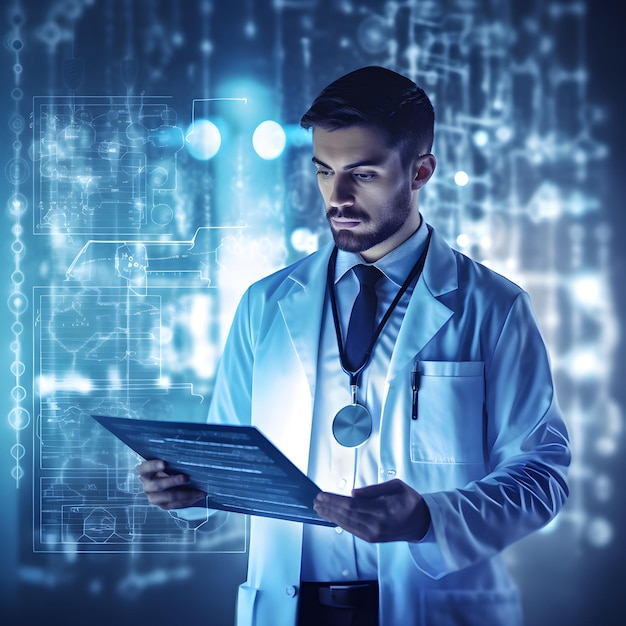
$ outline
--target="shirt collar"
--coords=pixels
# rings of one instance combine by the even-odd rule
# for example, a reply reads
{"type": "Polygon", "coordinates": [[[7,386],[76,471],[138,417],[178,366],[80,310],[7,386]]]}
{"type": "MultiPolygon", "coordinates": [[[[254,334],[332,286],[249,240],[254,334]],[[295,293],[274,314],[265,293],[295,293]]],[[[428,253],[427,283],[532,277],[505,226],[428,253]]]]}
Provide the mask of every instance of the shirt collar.
{"type": "Polygon", "coordinates": [[[399,246],[372,264],[366,263],[358,253],[338,250],[335,269],[335,285],[350,269],[359,264],[374,265],[389,279],[400,287],[415,264],[416,260],[422,253],[425,247],[428,235],[428,229],[422,217],[420,226],[415,233],[399,246]]]}

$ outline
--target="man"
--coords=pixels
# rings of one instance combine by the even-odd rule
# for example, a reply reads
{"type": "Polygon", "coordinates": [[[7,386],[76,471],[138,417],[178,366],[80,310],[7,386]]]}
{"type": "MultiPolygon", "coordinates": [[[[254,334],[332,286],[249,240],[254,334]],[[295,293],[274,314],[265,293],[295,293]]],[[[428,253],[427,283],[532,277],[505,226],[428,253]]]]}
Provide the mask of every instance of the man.
{"type": "MultiPolygon", "coordinates": [[[[251,286],[240,302],[218,371],[209,421],[254,424],[322,489],[314,509],[337,528],[252,517],[248,577],[239,592],[237,623],[275,626],[301,624],[379,624],[383,626],[451,625],[455,624],[516,626],[522,622],[518,595],[500,560],[499,551],[551,520],[567,498],[566,471],[569,461],[567,434],[555,400],[548,359],[525,291],[452,249],[420,218],[417,195],[436,169],[432,152],[434,114],[428,96],[410,80],[385,68],[367,67],[342,77],[324,89],[302,119],[302,126],[313,129],[313,158],[334,243],[251,286]],[[366,319],[368,307],[377,317],[353,335],[353,325],[366,319]]],[[[195,504],[205,494],[185,486],[186,476],[168,476],[161,461],[146,461],[138,469],[150,502],[169,510],[195,504]]]]}

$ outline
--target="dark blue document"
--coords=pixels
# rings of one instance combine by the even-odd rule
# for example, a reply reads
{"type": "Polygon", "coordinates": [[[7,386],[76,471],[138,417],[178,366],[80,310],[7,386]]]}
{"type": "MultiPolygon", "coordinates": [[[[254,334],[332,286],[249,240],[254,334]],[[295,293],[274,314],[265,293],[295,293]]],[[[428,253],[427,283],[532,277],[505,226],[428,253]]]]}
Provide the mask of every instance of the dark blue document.
{"type": "Polygon", "coordinates": [[[98,422],[146,460],[161,459],[167,463],[169,472],[189,475],[191,485],[208,493],[208,508],[329,526],[335,525],[319,517],[313,508],[313,501],[320,489],[285,456],[256,427],[157,421],[92,415],[98,422]]]}

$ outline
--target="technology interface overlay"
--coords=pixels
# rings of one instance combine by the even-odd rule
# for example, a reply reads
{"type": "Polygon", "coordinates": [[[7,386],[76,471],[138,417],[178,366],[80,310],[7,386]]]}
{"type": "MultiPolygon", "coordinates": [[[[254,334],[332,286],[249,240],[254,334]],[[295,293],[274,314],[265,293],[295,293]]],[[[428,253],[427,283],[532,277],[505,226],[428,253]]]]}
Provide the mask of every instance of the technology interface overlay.
{"type": "MultiPolygon", "coordinates": [[[[231,68],[222,13],[207,11],[210,2],[190,3],[189,18],[207,28],[192,42],[192,22],[168,21],[154,7],[177,8],[176,1],[134,6],[151,27],[140,45],[126,47],[127,61],[106,64],[105,95],[79,95],[82,72],[95,72],[104,58],[78,59],[86,50],[69,51],[64,43],[89,27],[81,3],[72,3],[75,14],[66,24],[67,3],[52,0],[46,13],[36,17],[27,3],[14,2],[5,22],[6,43],[13,66],[13,83],[6,86],[12,110],[7,117],[12,141],[4,171],[10,192],[6,208],[12,220],[10,251],[13,264],[7,308],[11,321],[11,390],[7,420],[14,436],[8,461],[16,489],[34,489],[36,551],[108,551],[120,537],[140,537],[159,550],[177,550],[183,535],[199,542],[200,533],[174,527],[165,515],[166,534],[142,522],[133,458],[122,448],[107,448],[84,423],[84,415],[96,411],[142,418],[189,415],[201,420],[220,346],[235,298],[228,287],[242,272],[224,258],[252,259],[245,271],[269,270],[287,259],[270,251],[278,246],[300,256],[317,248],[326,229],[312,174],[309,146],[289,145],[282,176],[253,179],[260,161],[239,150],[224,168],[232,175],[214,178],[195,169],[185,122],[196,101],[215,95],[196,67],[231,68]],[[170,93],[170,81],[185,68],[188,96],[177,112],[170,96],[137,95],[131,74],[138,65],[145,67],[148,94],[170,93]],[[231,205],[241,204],[246,210],[230,220],[215,219],[216,187],[226,187],[231,205]],[[32,52],[48,61],[35,68],[23,63],[32,52]],[[195,180],[204,190],[199,202],[189,202],[195,180]],[[121,73],[128,92],[109,81],[115,71],[121,73]],[[25,80],[36,73],[37,91],[28,91],[25,80]],[[256,232],[243,223],[273,226],[256,232]],[[28,333],[34,321],[34,346],[28,333]]],[[[427,89],[438,113],[435,151],[440,165],[420,200],[426,217],[454,245],[530,290],[540,324],[549,345],[561,403],[575,444],[571,500],[552,526],[572,530],[582,546],[600,550],[611,545],[618,530],[610,512],[616,481],[609,468],[623,446],[623,416],[609,390],[619,326],[610,289],[611,235],[604,211],[600,171],[608,150],[594,138],[603,114],[587,91],[584,31],[585,2],[462,3],[409,0],[401,2],[337,2],[321,13],[316,2],[281,2],[259,9],[258,3],[235,3],[238,46],[263,39],[269,67],[241,90],[250,98],[258,84],[269,85],[281,114],[292,122],[308,106],[316,88],[358,65],[379,63],[408,74],[427,89]]],[[[108,34],[92,45],[119,52],[117,37],[134,18],[130,2],[118,18],[98,12],[108,34]]],[[[143,549],[140,542],[123,538],[114,549],[129,552],[143,549]]]]}
{"type": "Polygon", "coordinates": [[[209,340],[220,311],[215,307],[219,250],[228,235],[241,231],[241,227],[199,227],[189,240],[176,239],[175,192],[177,188],[177,155],[185,141],[168,98],[96,97],[38,97],[34,98],[33,151],[38,150],[33,181],[33,235],[51,243],[57,284],[33,287],[35,341],[33,367],[38,405],[33,452],[36,466],[34,538],[34,551],[63,551],[72,546],[79,551],[179,551],[192,542],[199,551],[244,551],[245,523],[241,516],[229,516],[222,512],[208,513],[198,534],[193,526],[149,506],[136,475],[137,456],[123,446],[117,446],[95,429],[89,414],[96,412],[139,418],[203,420],[206,410],[206,389],[193,388],[199,374],[194,362],[203,359],[209,376],[218,352],[209,340]]]}

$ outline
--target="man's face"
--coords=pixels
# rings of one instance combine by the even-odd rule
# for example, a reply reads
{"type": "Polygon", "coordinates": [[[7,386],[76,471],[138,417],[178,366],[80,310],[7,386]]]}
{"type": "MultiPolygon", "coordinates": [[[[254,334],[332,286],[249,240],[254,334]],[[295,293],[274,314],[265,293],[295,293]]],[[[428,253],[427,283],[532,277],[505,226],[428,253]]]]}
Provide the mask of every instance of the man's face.
{"type": "Polygon", "coordinates": [[[413,185],[414,175],[403,166],[398,151],[388,148],[383,132],[371,127],[354,126],[332,131],[316,128],[313,132],[314,162],[317,168],[318,184],[325,202],[327,218],[337,247],[344,250],[361,253],[364,259],[371,262],[381,257],[399,245],[415,232],[419,226],[420,219],[416,204],[417,192],[413,185]]]}

